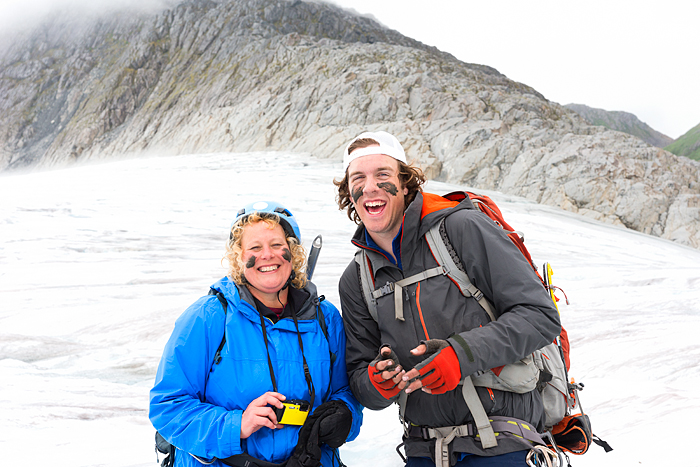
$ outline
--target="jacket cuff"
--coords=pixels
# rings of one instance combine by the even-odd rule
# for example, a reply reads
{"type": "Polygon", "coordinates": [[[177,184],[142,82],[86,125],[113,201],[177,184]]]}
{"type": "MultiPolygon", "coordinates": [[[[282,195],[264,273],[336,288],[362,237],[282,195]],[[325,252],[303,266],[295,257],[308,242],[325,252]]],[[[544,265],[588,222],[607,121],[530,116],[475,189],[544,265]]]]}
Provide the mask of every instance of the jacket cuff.
{"type": "Polygon", "coordinates": [[[350,385],[353,394],[361,405],[371,410],[382,410],[389,406],[398,399],[398,394],[390,399],[384,398],[371,382],[367,373],[369,368],[365,368],[361,371],[357,372],[351,376],[350,385]]]}
{"type": "Polygon", "coordinates": [[[229,442],[230,443],[229,448],[232,455],[241,454],[243,451],[241,444],[242,444],[241,435],[242,410],[233,410],[228,413],[227,420],[227,425],[230,419],[231,428],[230,431],[231,434],[229,442]]]}
{"type": "Polygon", "coordinates": [[[471,348],[465,339],[458,333],[447,339],[455,352],[459,361],[462,379],[472,374],[477,371],[475,358],[471,348]]]}

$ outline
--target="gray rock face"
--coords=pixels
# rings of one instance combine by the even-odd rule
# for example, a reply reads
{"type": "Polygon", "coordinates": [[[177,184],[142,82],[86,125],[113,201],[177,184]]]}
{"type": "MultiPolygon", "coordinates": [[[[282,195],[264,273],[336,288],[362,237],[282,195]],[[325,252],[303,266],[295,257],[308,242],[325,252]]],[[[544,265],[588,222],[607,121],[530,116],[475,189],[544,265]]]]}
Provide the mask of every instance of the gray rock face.
{"type": "Polygon", "coordinates": [[[517,195],[700,248],[700,164],[655,148],[630,135],[587,124],[578,114],[547,100],[530,87],[510,80],[490,67],[463,63],[444,53],[330,5],[297,1],[237,0],[221,3],[203,0],[185,3],[156,15],[116,15],[83,26],[67,35],[59,19],[4,51],[0,59],[0,169],[50,167],[133,154],[273,150],[302,152],[340,160],[345,143],[363,129],[391,131],[403,142],[409,157],[422,166],[429,177],[517,195]]]}

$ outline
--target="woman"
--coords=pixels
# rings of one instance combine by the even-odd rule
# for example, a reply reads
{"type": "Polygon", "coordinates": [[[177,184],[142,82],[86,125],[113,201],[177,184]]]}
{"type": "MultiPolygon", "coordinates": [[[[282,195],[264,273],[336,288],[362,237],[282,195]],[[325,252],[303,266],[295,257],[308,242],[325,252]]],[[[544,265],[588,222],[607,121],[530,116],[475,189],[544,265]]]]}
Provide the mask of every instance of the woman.
{"type": "Polygon", "coordinates": [[[175,466],[198,466],[204,463],[261,466],[285,463],[289,466],[341,466],[336,448],[357,436],[362,420],[361,407],[349,391],[345,363],[345,336],[341,317],[335,307],[317,296],[316,289],[303,272],[305,257],[296,220],[289,211],[277,203],[259,202],[247,206],[239,212],[232,226],[225,257],[229,264],[229,274],[212,286],[210,293],[190,306],[177,321],[160,363],[150,401],[150,419],[160,434],[177,449],[175,456],[175,466]]]}

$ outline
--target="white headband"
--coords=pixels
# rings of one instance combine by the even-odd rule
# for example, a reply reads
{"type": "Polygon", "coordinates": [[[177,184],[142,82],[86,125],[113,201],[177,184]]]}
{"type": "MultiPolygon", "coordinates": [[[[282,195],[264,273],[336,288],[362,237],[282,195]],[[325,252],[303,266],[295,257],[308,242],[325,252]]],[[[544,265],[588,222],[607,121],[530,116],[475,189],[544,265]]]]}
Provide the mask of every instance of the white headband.
{"type": "Polygon", "coordinates": [[[389,156],[407,165],[406,155],[403,148],[395,136],[383,131],[377,132],[364,132],[353,139],[345,148],[343,160],[343,171],[345,172],[352,161],[360,157],[370,155],[381,154],[389,156]],[[360,148],[353,150],[351,154],[347,153],[349,148],[356,140],[366,138],[372,139],[378,142],[380,147],[374,146],[360,148]]]}

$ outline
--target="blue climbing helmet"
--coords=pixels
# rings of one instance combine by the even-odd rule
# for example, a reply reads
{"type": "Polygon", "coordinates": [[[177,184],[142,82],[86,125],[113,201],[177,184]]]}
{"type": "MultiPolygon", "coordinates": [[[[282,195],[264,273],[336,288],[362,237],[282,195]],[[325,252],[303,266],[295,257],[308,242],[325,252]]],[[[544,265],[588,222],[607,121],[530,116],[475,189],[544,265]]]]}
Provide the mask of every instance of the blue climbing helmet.
{"type": "Polygon", "coordinates": [[[234,220],[231,225],[231,231],[236,224],[242,221],[250,215],[256,212],[261,213],[266,213],[278,217],[281,225],[287,236],[291,236],[297,239],[301,244],[301,236],[298,224],[293,214],[281,204],[273,201],[258,201],[249,204],[239,210],[234,220]]]}

